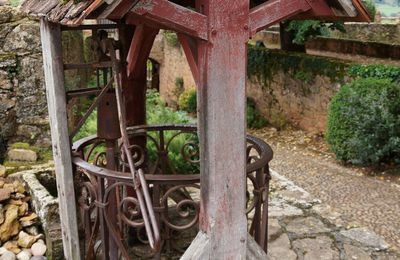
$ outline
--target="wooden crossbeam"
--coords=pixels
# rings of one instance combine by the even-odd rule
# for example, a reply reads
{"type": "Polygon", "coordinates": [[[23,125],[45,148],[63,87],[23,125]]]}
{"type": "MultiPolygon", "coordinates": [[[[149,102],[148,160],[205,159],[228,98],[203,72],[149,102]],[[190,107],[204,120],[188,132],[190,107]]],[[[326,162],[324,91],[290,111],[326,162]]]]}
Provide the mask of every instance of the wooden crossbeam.
{"type": "Polygon", "coordinates": [[[131,10],[133,13],[141,16],[145,20],[149,20],[157,23],[175,31],[182,32],[200,39],[207,40],[208,36],[207,29],[208,29],[207,22],[207,17],[204,15],[184,7],[165,0],[140,0],[131,10]]]}
{"type": "Polygon", "coordinates": [[[270,26],[288,18],[292,16],[312,9],[311,5],[309,4],[307,0],[273,0],[260,5],[250,10],[249,21],[249,26],[251,31],[251,35],[253,35],[259,31],[270,26]]]}

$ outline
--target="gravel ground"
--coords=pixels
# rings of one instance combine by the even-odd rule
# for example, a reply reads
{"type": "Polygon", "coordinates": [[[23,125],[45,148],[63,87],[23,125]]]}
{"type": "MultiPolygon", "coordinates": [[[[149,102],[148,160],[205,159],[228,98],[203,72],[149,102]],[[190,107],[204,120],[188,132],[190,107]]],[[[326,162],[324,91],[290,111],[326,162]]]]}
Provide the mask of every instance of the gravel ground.
{"type": "Polygon", "coordinates": [[[381,236],[398,251],[400,247],[400,175],[375,172],[365,168],[345,167],[336,161],[321,137],[308,135],[301,131],[290,129],[282,131],[277,131],[272,128],[265,128],[260,130],[252,131],[252,134],[261,138],[271,145],[274,151],[274,158],[271,164],[271,168],[292,181],[297,185],[303,188],[340,213],[348,226],[361,226],[369,228],[381,236]]]}

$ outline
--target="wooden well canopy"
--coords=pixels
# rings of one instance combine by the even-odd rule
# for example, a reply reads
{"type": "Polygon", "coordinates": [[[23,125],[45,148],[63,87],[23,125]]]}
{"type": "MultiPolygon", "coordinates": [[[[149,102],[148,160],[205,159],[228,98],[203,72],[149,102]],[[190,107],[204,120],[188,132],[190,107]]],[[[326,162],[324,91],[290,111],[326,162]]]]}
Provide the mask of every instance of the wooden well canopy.
{"type": "MultiPolygon", "coordinates": [[[[63,232],[64,252],[66,259],[81,260],[77,223],[71,155],[71,147],[67,125],[66,104],[63,71],[66,67],[62,62],[61,29],[67,27],[81,29],[90,29],[94,27],[85,24],[85,19],[106,19],[116,22],[116,26],[124,25],[119,32],[121,48],[121,81],[124,92],[127,125],[143,124],[145,116],[144,95],[146,87],[146,62],[156,35],[161,28],[176,31],[180,42],[185,53],[198,89],[198,126],[200,145],[201,198],[199,224],[201,231],[181,259],[266,259],[265,254],[248,234],[247,229],[245,188],[246,190],[246,149],[245,144],[246,126],[245,113],[246,105],[245,84],[246,74],[247,42],[254,34],[263,29],[287,19],[318,19],[326,21],[344,20],[349,21],[369,21],[367,10],[360,0],[178,0],[174,1],[162,0],[100,0],[76,2],[72,0],[65,3],[60,0],[26,0],[22,5],[22,10],[31,15],[42,17],[41,22],[41,32],[49,113],[60,205],[60,213],[63,232]]],[[[115,259],[108,252],[104,252],[106,259],[115,259]]]]}
{"type": "MultiPolygon", "coordinates": [[[[48,21],[70,26],[77,26],[82,24],[85,19],[107,19],[115,21],[126,19],[126,23],[133,24],[144,23],[158,28],[173,29],[185,32],[190,35],[204,39],[207,23],[205,15],[200,12],[194,11],[197,0],[177,0],[173,1],[163,0],[111,0],[77,1],[71,0],[66,3],[60,0],[25,0],[20,8],[25,12],[34,16],[45,17],[48,21]]],[[[251,32],[256,32],[271,25],[288,18],[293,19],[317,19],[329,21],[341,20],[359,22],[364,22],[369,21],[369,17],[368,12],[361,0],[249,0],[251,9],[249,15],[249,27],[251,32]]]]}

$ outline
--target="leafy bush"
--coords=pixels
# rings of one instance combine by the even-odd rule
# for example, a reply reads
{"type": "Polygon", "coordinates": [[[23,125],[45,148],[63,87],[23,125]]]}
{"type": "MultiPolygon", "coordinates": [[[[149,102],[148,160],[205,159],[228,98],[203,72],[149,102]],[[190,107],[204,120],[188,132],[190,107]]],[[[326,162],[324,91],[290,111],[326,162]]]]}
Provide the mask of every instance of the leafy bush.
{"type": "Polygon", "coordinates": [[[169,123],[178,124],[191,124],[196,122],[192,118],[188,116],[186,112],[182,111],[174,111],[170,108],[165,105],[160,96],[158,92],[154,90],[149,90],[146,96],[147,122],[149,125],[156,124],[165,124],[169,123]]]}
{"type": "Polygon", "coordinates": [[[374,21],[377,9],[376,11],[376,9],[375,2],[372,0],[362,0],[362,1],[366,7],[372,21],[374,21]]]}
{"type": "Polygon", "coordinates": [[[188,89],[190,90],[185,90],[180,96],[178,101],[179,109],[191,113],[195,113],[197,109],[197,93],[195,89],[188,89]]]}
{"type": "Polygon", "coordinates": [[[318,36],[329,36],[331,30],[338,30],[342,32],[346,32],[344,26],[342,22],[326,23],[316,20],[302,20],[304,21],[296,20],[293,20],[285,22],[285,30],[288,32],[293,32],[294,34],[293,43],[300,45],[305,44],[308,39],[318,36]]]}
{"type": "Polygon", "coordinates": [[[163,30],[163,35],[168,44],[173,47],[177,47],[179,44],[178,37],[176,33],[172,31],[165,30],[164,32],[163,30]]]}
{"type": "Polygon", "coordinates": [[[400,85],[388,79],[383,79],[369,78],[367,79],[359,79],[347,85],[343,86],[339,92],[335,95],[330,104],[328,118],[328,126],[326,138],[332,150],[340,160],[346,161],[358,165],[375,165],[384,162],[391,162],[400,163],[400,85]]]}
{"type": "Polygon", "coordinates": [[[76,141],[85,137],[93,135],[97,133],[97,112],[98,111],[94,110],[78,132],[73,139],[73,141],[76,141]]]}
{"type": "MultiPolygon", "coordinates": [[[[170,108],[166,107],[159,94],[159,93],[153,90],[148,90],[146,102],[147,110],[147,121],[149,125],[164,124],[191,124],[195,123],[195,120],[188,116],[186,112],[182,111],[174,111],[170,108]]],[[[181,153],[182,147],[188,142],[198,143],[197,134],[181,134],[175,137],[174,136],[179,132],[175,131],[166,131],[164,137],[166,141],[173,139],[169,146],[168,154],[171,164],[175,171],[182,174],[195,173],[199,172],[199,164],[192,164],[185,161],[181,153]]],[[[157,148],[153,142],[149,141],[147,144],[147,148],[149,159],[154,162],[157,157],[157,148]]],[[[152,133],[152,137],[158,141],[158,133],[152,133]]]]}
{"type": "Polygon", "coordinates": [[[252,98],[247,98],[247,112],[246,116],[247,122],[247,126],[250,128],[254,128],[256,129],[264,127],[267,125],[267,120],[261,116],[260,112],[257,108],[255,102],[252,98]]]}
{"type": "Polygon", "coordinates": [[[362,65],[358,64],[356,65],[352,65],[349,69],[349,75],[353,77],[360,78],[369,78],[371,77],[383,79],[389,79],[394,82],[400,83],[400,67],[396,66],[384,65],[379,64],[369,65],[362,65]]]}

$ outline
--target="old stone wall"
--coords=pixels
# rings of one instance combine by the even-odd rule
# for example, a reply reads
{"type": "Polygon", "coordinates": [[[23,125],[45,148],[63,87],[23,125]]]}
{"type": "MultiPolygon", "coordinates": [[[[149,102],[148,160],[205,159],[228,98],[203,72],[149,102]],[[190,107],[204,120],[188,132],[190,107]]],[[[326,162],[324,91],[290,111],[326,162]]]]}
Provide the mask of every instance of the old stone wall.
{"type": "MultiPolygon", "coordinates": [[[[325,132],[328,105],[332,97],[346,80],[344,75],[344,71],[348,64],[341,61],[307,55],[287,54],[276,50],[266,58],[266,62],[270,61],[274,64],[263,64],[267,66],[271,65],[272,70],[268,71],[262,69],[268,78],[253,76],[247,80],[247,96],[253,98],[262,114],[273,126],[280,127],[290,124],[313,133],[321,133],[325,132]]],[[[195,85],[183,51],[180,46],[171,46],[160,34],[150,55],[155,60],[157,56],[161,66],[160,73],[160,93],[164,100],[169,104],[176,102],[176,95],[174,94],[176,78],[180,77],[184,78],[184,89],[193,88],[195,85]]]]}
{"type": "MultiPolygon", "coordinates": [[[[318,37],[307,42],[306,46],[307,50],[317,51],[321,51],[354,55],[360,55],[379,58],[383,58],[400,59],[400,24],[388,24],[366,23],[346,23],[345,26],[346,32],[342,33],[338,31],[331,32],[330,37],[318,37]]],[[[267,46],[273,48],[279,48],[280,44],[279,30],[278,32],[275,27],[267,31],[263,31],[257,34],[252,40],[261,41],[267,46]]]]}
{"type": "Polygon", "coordinates": [[[390,24],[368,23],[346,23],[345,26],[346,32],[342,33],[338,31],[331,33],[331,37],[334,38],[346,39],[363,41],[376,42],[391,44],[400,44],[400,24],[390,24]]]}
{"type": "Polygon", "coordinates": [[[174,45],[170,43],[164,38],[161,32],[157,37],[150,55],[150,59],[151,58],[160,63],[160,94],[168,105],[174,106],[177,102],[177,98],[175,93],[177,92],[176,81],[179,77],[183,79],[183,85],[184,89],[188,89],[196,87],[194,80],[187,61],[183,49],[178,45],[174,45]]]}
{"type": "Polygon", "coordinates": [[[46,96],[45,92],[39,26],[38,21],[29,19],[17,10],[9,6],[0,6],[0,135],[10,142],[24,141],[39,146],[50,146],[50,133],[48,123],[46,96]]]}

